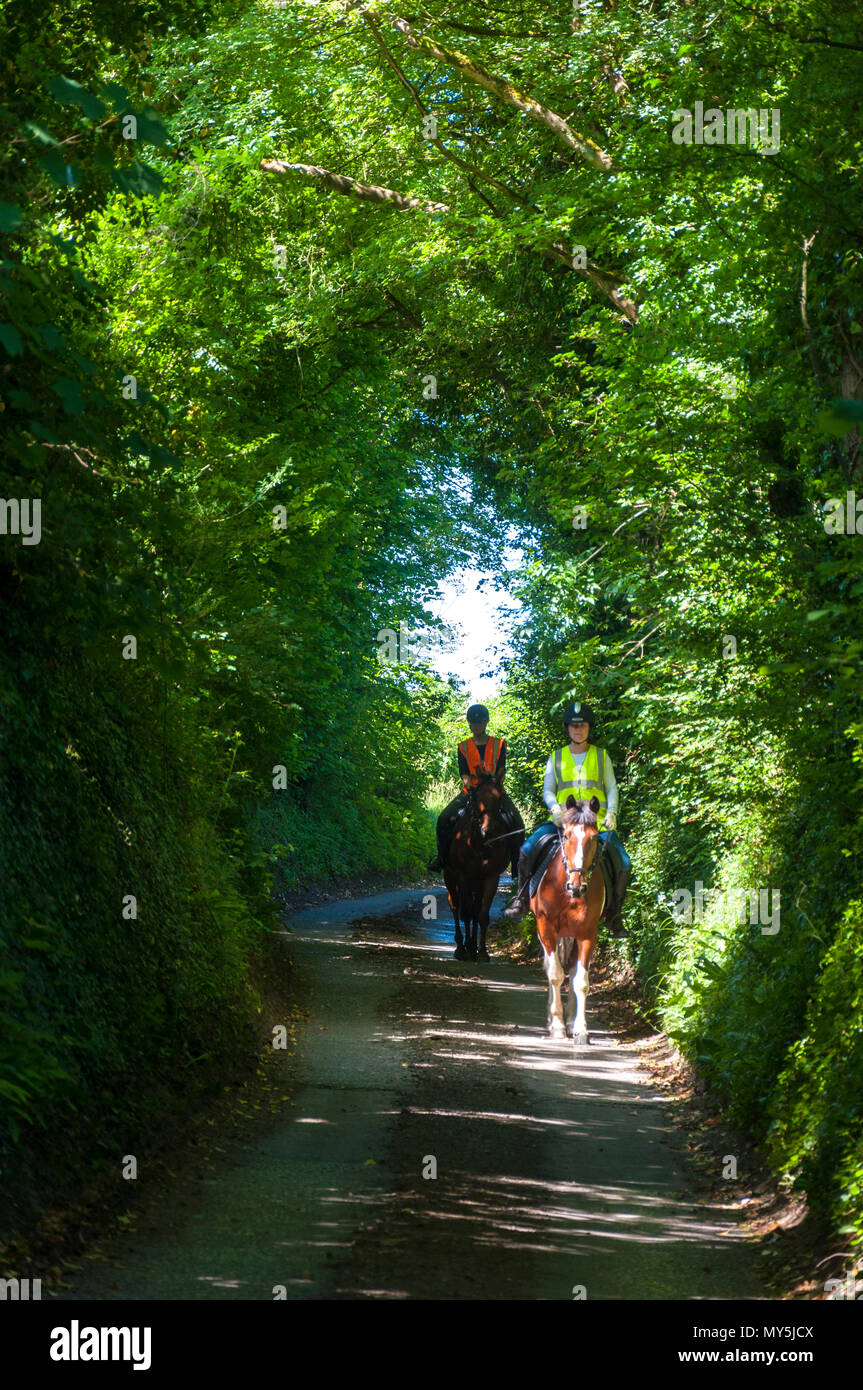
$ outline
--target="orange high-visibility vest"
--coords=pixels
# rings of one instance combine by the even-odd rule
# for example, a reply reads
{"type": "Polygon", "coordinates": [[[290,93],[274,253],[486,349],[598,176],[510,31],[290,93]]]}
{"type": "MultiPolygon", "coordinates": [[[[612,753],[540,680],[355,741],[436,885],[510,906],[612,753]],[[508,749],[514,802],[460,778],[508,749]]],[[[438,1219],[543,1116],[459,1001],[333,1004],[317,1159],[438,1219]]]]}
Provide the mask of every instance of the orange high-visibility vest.
{"type": "Polygon", "coordinates": [[[475,788],[478,784],[478,776],[480,771],[494,773],[502,745],[504,741],[500,739],[488,738],[482,753],[471,737],[465,743],[459,743],[458,748],[467,762],[470,774],[470,785],[475,788]]]}

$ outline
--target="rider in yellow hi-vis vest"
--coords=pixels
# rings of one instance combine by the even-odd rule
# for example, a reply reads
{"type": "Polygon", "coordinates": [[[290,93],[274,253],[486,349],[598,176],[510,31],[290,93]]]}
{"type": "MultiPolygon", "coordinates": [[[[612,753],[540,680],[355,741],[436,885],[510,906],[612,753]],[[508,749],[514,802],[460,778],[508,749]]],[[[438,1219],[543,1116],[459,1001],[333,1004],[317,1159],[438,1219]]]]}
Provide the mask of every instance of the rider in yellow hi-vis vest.
{"type": "Polygon", "coordinates": [[[595,720],[593,709],[584,702],[575,701],[564,712],[564,727],[570,742],[549,756],[543,786],[543,798],[551,814],[523,844],[518,865],[518,890],[512,902],[503,912],[505,917],[518,921],[528,909],[530,879],[549,839],[556,835],[569,795],[580,801],[588,801],[595,796],[600,804],[597,819],[604,859],[612,871],[612,885],[605,911],[606,924],[614,936],[626,934],[621,919],[621,909],[631,870],[631,863],[624,847],[615,832],[618,792],[613,766],[606,750],[591,741],[595,720]]]}
{"type": "MultiPolygon", "coordinates": [[[[568,796],[573,795],[576,800],[589,800],[595,795],[600,802],[600,809],[596,816],[599,830],[603,829],[608,800],[605,781],[607,756],[605,750],[590,743],[583,759],[578,763],[570,745],[559,749],[552,755],[551,760],[554,772],[554,787],[557,804],[564,807],[568,796]]],[[[553,813],[548,818],[553,819],[553,813]]]]}

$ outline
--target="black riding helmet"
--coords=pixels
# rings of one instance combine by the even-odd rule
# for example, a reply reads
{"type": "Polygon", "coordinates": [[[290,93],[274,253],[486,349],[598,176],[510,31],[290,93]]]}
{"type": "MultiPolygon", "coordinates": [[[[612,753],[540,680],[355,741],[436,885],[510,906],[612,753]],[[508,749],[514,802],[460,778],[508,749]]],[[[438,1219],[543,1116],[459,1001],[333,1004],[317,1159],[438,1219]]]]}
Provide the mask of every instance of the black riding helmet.
{"type": "Polygon", "coordinates": [[[593,733],[595,722],[595,715],[592,707],[583,702],[575,701],[567,705],[564,711],[564,730],[568,735],[568,727],[570,723],[587,722],[589,726],[589,734],[593,733]]]}
{"type": "Polygon", "coordinates": [[[490,718],[488,709],[484,705],[479,704],[470,706],[466,713],[466,719],[468,723],[481,723],[484,719],[487,723],[490,718]]]}

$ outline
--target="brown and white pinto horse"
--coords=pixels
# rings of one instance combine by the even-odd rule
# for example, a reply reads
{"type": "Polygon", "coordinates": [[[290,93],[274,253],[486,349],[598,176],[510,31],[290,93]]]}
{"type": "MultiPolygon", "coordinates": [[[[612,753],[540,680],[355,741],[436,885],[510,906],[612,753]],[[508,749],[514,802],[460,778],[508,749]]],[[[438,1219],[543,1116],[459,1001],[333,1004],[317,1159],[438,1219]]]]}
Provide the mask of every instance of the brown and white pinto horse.
{"type": "Polygon", "coordinates": [[[507,867],[523,841],[524,831],[509,832],[500,814],[500,803],[504,795],[500,777],[480,772],[477,786],[471,791],[467,810],[459,821],[448,851],[444,877],[455,926],[455,959],[489,962],[486,942],[490,905],[497,891],[500,875],[507,867]],[[465,934],[463,940],[460,919],[464,920],[465,934]]]}
{"type": "Polygon", "coordinates": [[[562,852],[555,854],[531,903],[544,953],[544,964],[549,983],[548,1004],[548,1022],[552,1037],[566,1037],[566,1031],[561,994],[562,981],[566,978],[570,983],[570,999],[576,1001],[576,1015],[571,1029],[574,1046],[587,1045],[586,1002],[589,986],[588,967],[597,941],[599,921],[605,905],[605,884],[599,861],[600,848],[596,816],[601,804],[595,796],[590,802],[578,802],[570,795],[560,827],[562,852]]]}

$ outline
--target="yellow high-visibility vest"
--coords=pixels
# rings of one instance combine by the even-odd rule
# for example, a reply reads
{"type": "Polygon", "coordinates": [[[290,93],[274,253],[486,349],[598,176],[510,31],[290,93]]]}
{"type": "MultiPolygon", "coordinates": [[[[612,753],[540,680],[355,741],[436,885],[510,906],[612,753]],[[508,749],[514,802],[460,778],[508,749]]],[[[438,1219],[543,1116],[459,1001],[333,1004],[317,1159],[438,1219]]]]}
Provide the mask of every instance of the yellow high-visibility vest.
{"type": "Polygon", "coordinates": [[[564,807],[570,794],[578,801],[588,801],[595,795],[600,803],[597,820],[598,829],[602,830],[607,803],[604,781],[606,751],[595,745],[589,745],[586,756],[580,767],[576,765],[574,757],[568,745],[556,751],[554,755],[555,793],[558,804],[564,807]]]}

